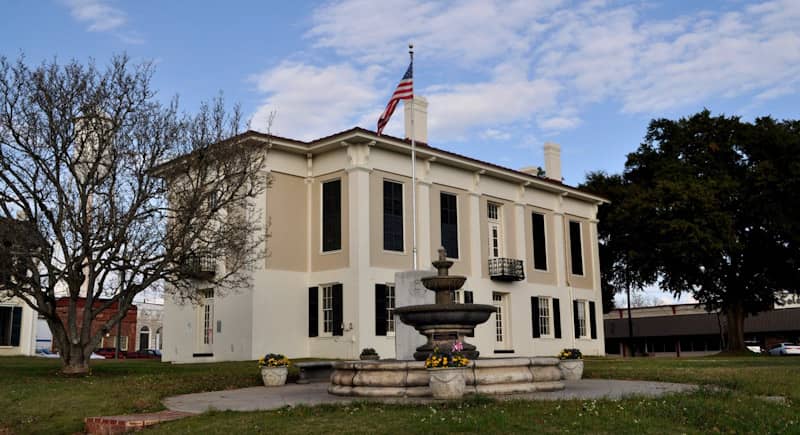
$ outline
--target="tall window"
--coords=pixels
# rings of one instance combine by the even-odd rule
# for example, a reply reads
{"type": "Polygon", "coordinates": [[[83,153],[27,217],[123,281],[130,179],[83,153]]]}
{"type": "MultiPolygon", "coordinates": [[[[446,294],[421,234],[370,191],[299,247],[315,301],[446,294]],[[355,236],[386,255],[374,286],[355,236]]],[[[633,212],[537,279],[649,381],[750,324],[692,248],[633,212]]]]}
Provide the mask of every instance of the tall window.
{"type": "Polygon", "coordinates": [[[506,303],[507,295],[503,293],[492,293],[492,303],[497,311],[495,312],[494,319],[495,336],[496,346],[500,348],[507,348],[509,343],[508,336],[508,330],[505,325],[508,325],[508,304],[506,303]]]}
{"type": "Polygon", "coordinates": [[[544,297],[539,297],[539,322],[540,332],[541,336],[551,336],[550,323],[551,316],[550,309],[550,298],[544,297]]]}
{"type": "Polygon", "coordinates": [[[208,290],[204,290],[204,298],[202,307],[203,311],[203,332],[202,343],[205,345],[209,345],[213,344],[213,334],[214,312],[214,292],[213,288],[208,290]]]}
{"type": "Polygon", "coordinates": [[[326,334],[333,334],[333,286],[329,285],[323,287],[322,297],[323,317],[323,332],[326,334]]]}
{"type": "Polygon", "coordinates": [[[583,337],[587,336],[586,325],[586,301],[576,301],[576,313],[577,319],[578,333],[579,337],[583,337]]]}
{"type": "Polygon", "coordinates": [[[0,306],[0,346],[20,346],[20,335],[22,311],[22,307],[0,306]]]}
{"type": "Polygon", "coordinates": [[[545,271],[547,270],[547,261],[545,227],[545,220],[543,214],[536,213],[532,213],[532,225],[533,247],[533,257],[534,269],[545,271]]]}
{"type": "Polygon", "coordinates": [[[322,248],[323,252],[334,251],[341,249],[341,180],[335,180],[323,183],[322,188],[322,248]]]}
{"type": "Polygon", "coordinates": [[[384,245],[384,250],[395,251],[403,251],[404,246],[403,233],[403,185],[400,183],[384,180],[383,187],[384,212],[383,217],[384,245]]]}
{"type": "Polygon", "coordinates": [[[452,194],[441,192],[440,197],[441,233],[441,242],[447,253],[447,256],[451,258],[459,258],[458,241],[458,228],[457,205],[457,196],[452,194]]]}
{"type": "Polygon", "coordinates": [[[500,211],[501,205],[490,202],[487,205],[487,214],[489,229],[489,258],[499,258],[502,252],[501,241],[502,233],[501,235],[500,211]]]}
{"type": "Polygon", "coordinates": [[[575,275],[583,275],[583,262],[582,253],[581,230],[581,226],[580,222],[574,221],[569,221],[570,248],[571,256],[571,272],[575,275]]]}
{"type": "Polygon", "coordinates": [[[395,288],[394,284],[386,284],[386,320],[387,324],[386,327],[387,335],[393,335],[395,331],[395,321],[394,317],[395,301],[395,288]]]}
{"type": "Polygon", "coordinates": [[[162,329],[160,326],[156,331],[156,336],[155,334],[156,342],[155,348],[162,351],[163,347],[162,333],[162,329]]]}
{"type": "Polygon", "coordinates": [[[121,336],[120,339],[120,351],[128,351],[128,336],[121,336]]]}

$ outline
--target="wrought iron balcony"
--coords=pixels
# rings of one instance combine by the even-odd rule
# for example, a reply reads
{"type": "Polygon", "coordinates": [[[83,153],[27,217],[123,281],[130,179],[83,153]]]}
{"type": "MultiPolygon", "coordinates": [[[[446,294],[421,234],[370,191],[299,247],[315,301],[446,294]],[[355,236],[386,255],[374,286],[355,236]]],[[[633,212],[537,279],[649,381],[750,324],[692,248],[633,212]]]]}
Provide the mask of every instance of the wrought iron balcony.
{"type": "Polygon", "coordinates": [[[216,259],[210,257],[192,256],[186,261],[185,268],[185,272],[188,277],[199,279],[205,279],[205,280],[213,278],[216,273],[217,265],[216,259]]]}
{"type": "Polygon", "coordinates": [[[517,281],[524,280],[525,276],[524,271],[523,261],[521,260],[509,258],[491,258],[489,261],[489,275],[492,280],[503,281],[517,281]]]}

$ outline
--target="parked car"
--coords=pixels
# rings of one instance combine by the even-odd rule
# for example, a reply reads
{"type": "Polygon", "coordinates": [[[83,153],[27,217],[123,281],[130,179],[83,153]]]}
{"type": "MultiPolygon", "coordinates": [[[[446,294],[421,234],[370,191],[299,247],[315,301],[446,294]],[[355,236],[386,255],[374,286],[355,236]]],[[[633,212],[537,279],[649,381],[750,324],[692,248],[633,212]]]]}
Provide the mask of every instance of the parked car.
{"type": "Polygon", "coordinates": [[[127,356],[128,359],[151,359],[160,361],[162,356],[160,351],[155,349],[145,349],[134,352],[128,353],[127,356]]]}
{"type": "MultiPolygon", "coordinates": [[[[60,358],[59,353],[50,351],[46,349],[39,349],[36,353],[36,357],[49,358],[60,358]]],[[[93,352],[90,356],[90,359],[107,359],[103,356],[93,352]]]]}
{"type": "Polygon", "coordinates": [[[775,356],[782,355],[800,355],[800,345],[792,344],[794,343],[785,342],[784,343],[780,343],[773,346],[769,349],[768,353],[775,356]]]}
{"type": "MultiPolygon", "coordinates": [[[[103,348],[100,348],[95,351],[95,353],[104,357],[105,358],[111,359],[115,358],[115,348],[111,347],[107,347],[103,348]]],[[[119,351],[119,359],[125,359],[127,352],[123,351],[119,351]]]]}
{"type": "Polygon", "coordinates": [[[765,353],[765,350],[760,346],[759,342],[755,341],[745,341],[745,345],[748,351],[759,354],[761,354],[765,353]]]}

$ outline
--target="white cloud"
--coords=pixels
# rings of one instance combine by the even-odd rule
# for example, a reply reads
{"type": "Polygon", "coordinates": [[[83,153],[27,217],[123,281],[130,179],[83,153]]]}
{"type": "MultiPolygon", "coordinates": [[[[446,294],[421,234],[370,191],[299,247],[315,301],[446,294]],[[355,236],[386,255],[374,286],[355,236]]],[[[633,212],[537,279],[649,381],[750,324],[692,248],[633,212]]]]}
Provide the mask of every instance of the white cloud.
{"type": "Polygon", "coordinates": [[[508,131],[491,128],[487,128],[481,133],[481,137],[485,139],[505,141],[510,139],[511,135],[508,131]]]}
{"type": "MultiPolygon", "coordinates": [[[[601,104],[622,112],[661,116],[666,111],[708,104],[719,99],[749,96],[758,103],[799,92],[800,83],[800,2],[793,0],[773,0],[752,4],[726,4],[723,11],[701,11],[686,15],[653,18],[650,5],[596,1],[589,2],[476,0],[432,2],[421,0],[399,0],[390,6],[370,0],[337,0],[315,9],[307,36],[316,50],[348,59],[328,66],[286,62],[258,76],[259,90],[267,96],[255,119],[263,118],[270,108],[278,109],[276,127],[287,134],[309,139],[358,124],[371,129],[406,63],[405,43],[415,42],[417,93],[429,98],[429,131],[433,142],[479,137],[486,140],[521,140],[534,125],[534,134],[551,134],[577,127],[592,105],[601,104]]],[[[402,135],[402,121],[393,120],[386,129],[389,134],[402,135]]]]}
{"type": "Polygon", "coordinates": [[[448,88],[423,94],[429,97],[429,124],[430,136],[440,140],[463,139],[462,135],[476,128],[504,125],[529,120],[535,112],[549,109],[556,105],[556,99],[559,89],[558,83],[547,80],[528,80],[523,78],[505,77],[496,77],[491,80],[478,83],[460,83],[448,88]]]}
{"type": "Polygon", "coordinates": [[[312,28],[307,34],[318,48],[331,49],[362,64],[402,64],[405,58],[398,52],[405,42],[414,40],[423,69],[428,67],[434,77],[442,70],[489,77],[455,80],[447,73],[450,83],[436,83],[429,87],[431,130],[450,137],[495,123],[515,122],[537,116],[540,128],[553,130],[568,129],[580,123],[579,113],[563,117],[558,105],[580,108],[599,101],[617,101],[620,111],[652,114],[705,102],[713,98],[730,98],[753,93],[761,100],[797,92],[800,78],[800,1],[778,0],[742,6],[737,10],[718,12],[703,11],[691,15],[657,19],[647,17],[647,6],[609,3],[601,1],[579,3],[481,0],[450,2],[429,2],[421,0],[402,0],[391,7],[369,0],[343,0],[329,3],[314,12],[312,28]],[[512,64],[522,74],[512,80],[496,72],[502,62],[512,64]]]}
{"type": "Polygon", "coordinates": [[[266,98],[254,114],[251,121],[253,128],[264,130],[270,113],[274,111],[276,115],[271,133],[306,140],[313,139],[352,127],[358,121],[360,114],[376,107],[378,94],[373,86],[379,68],[373,67],[358,69],[347,63],[338,64],[322,67],[296,62],[286,61],[267,71],[252,77],[258,91],[266,94],[266,98]]]}
{"type": "Polygon", "coordinates": [[[126,23],[127,17],[123,11],[110,5],[102,0],[64,0],[74,18],[79,21],[88,23],[88,30],[96,32],[104,32],[118,29],[126,23]]]}

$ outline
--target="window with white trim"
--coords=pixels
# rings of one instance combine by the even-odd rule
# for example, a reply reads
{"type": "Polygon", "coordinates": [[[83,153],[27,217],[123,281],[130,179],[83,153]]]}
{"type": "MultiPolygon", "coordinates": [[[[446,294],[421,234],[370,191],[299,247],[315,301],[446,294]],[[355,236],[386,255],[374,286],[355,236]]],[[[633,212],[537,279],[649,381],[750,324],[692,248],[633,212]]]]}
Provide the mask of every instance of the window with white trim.
{"type": "Polygon", "coordinates": [[[578,329],[578,335],[581,337],[587,337],[586,318],[586,301],[580,300],[577,303],[577,308],[576,313],[578,321],[577,323],[578,329]]]}
{"type": "Polygon", "coordinates": [[[322,287],[322,311],[323,333],[327,335],[332,335],[333,331],[333,285],[327,285],[322,287]]]}
{"type": "Polygon", "coordinates": [[[502,236],[501,211],[501,205],[496,203],[488,202],[487,205],[488,230],[489,238],[489,258],[498,258],[503,255],[502,236]]]}
{"type": "Polygon", "coordinates": [[[540,335],[543,337],[548,337],[552,335],[551,324],[551,298],[547,297],[539,297],[539,321],[540,335]]]}
{"type": "Polygon", "coordinates": [[[394,335],[395,331],[395,320],[394,316],[395,302],[395,284],[386,284],[386,329],[387,335],[394,335]]]}

